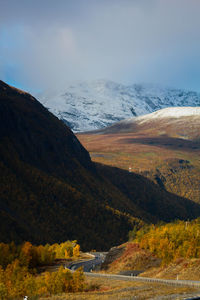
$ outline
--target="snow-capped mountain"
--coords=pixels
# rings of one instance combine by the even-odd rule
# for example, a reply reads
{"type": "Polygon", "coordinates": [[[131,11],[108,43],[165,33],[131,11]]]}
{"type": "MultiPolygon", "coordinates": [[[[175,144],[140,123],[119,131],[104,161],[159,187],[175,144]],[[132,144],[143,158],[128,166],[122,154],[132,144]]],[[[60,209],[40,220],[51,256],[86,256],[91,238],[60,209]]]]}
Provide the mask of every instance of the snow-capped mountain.
{"type": "Polygon", "coordinates": [[[87,131],[102,128],[120,120],[147,114],[166,107],[176,106],[200,106],[200,94],[196,92],[177,89],[159,87],[154,85],[138,84],[134,84],[128,86],[105,80],[95,80],[97,81],[85,82],[80,82],[66,87],[64,91],[45,94],[39,97],[41,103],[59,118],[66,122],[75,132],[82,131],[87,131]]]}
{"type": "Polygon", "coordinates": [[[105,128],[93,132],[95,133],[106,134],[113,134],[134,133],[134,136],[141,136],[144,138],[145,136],[149,138],[153,136],[156,137],[161,136],[164,138],[168,137],[179,138],[186,140],[194,140],[199,142],[200,134],[200,107],[171,107],[163,109],[157,111],[143,116],[134,117],[117,122],[105,128]]]}
{"type": "Polygon", "coordinates": [[[200,107],[170,107],[168,108],[162,109],[155,112],[137,117],[124,120],[123,122],[129,123],[136,122],[141,124],[142,123],[159,119],[174,119],[174,118],[178,119],[184,117],[197,118],[197,119],[200,123],[200,107]]]}

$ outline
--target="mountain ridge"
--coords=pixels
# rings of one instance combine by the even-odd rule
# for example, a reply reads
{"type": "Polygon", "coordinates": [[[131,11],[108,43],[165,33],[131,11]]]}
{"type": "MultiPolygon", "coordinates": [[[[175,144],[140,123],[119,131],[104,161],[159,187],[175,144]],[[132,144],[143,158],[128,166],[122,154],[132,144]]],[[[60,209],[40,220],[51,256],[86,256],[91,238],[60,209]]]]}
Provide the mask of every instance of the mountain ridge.
{"type": "Polygon", "coordinates": [[[137,117],[122,120],[111,125],[105,128],[94,131],[88,132],[89,133],[109,134],[116,133],[131,133],[142,136],[146,135],[146,137],[157,137],[166,135],[166,136],[179,138],[189,140],[198,140],[200,137],[200,107],[172,107],[168,108],[165,108],[149,114],[137,117]]]}
{"type": "Polygon", "coordinates": [[[175,106],[200,106],[200,93],[171,88],[166,88],[148,84],[141,84],[125,85],[106,80],[95,80],[97,81],[82,82],[71,84],[61,91],[51,92],[39,96],[41,103],[45,106],[60,119],[64,121],[75,132],[95,130],[108,126],[123,119],[140,116],[166,107],[175,106]]]}

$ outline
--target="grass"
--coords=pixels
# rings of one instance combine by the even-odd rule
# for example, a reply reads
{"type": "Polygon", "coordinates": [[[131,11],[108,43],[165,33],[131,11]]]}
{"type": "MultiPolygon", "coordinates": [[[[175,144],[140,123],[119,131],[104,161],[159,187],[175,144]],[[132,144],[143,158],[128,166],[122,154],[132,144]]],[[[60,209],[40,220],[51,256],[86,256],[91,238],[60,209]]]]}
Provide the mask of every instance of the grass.
{"type": "MultiPolygon", "coordinates": [[[[164,296],[177,295],[176,299],[182,299],[187,295],[195,294],[199,291],[195,288],[185,287],[177,287],[164,285],[153,283],[131,282],[127,282],[115,280],[98,278],[100,279],[92,278],[87,278],[87,283],[90,285],[98,285],[99,289],[95,291],[79,293],[54,296],[44,297],[38,298],[41,300],[62,300],[66,299],[73,300],[92,300],[105,299],[103,300],[112,299],[130,299],[145,300],[160,296],[160,297],[164,296]]],[[[164,299],[169,299],[168,297],[164,299]]]]}
{"type": "Polygon", "coordinates": [[[130,166],[132,172],[141,174],[147,177],[156,183],[158,182],[154,179],[159,175],[164,181],[165,190],[197,202],[200,203],[200,191],[199,187],[200,167],[200,149],[194,149],[188,145],[178,148],[180,141],[175,139],[172,142],[171,146],[163,141],[163,139],[159,145],[159,139],[155,140],[157,144],[151,144],[151,138],[148,143],[145,136],[142,138],[129,133],[125,133],[121,134],[101,134],[95,135],[84,134],[78,135],[79,140],[90,153],[92,160],[99,163],[120,168],[128,171],[130,166]],[[191,169],[186,170],[177,165],[179,160],[186,160],[190,162],[191,169]],[[176,160],[176,164],[174,166],[174,160],[176,160]]]}
{"type": "Polygon", "coordinates": [[[196,259],[195,258],[191,259],[178,259],[174,262],[164,267],[154,268],[148,270],[141,275],[141,276],[148,277],[152,277],[166,279],[177,279],[177,275],[179,280],[189,280],[200,281],[200,259],[196,259]]]}

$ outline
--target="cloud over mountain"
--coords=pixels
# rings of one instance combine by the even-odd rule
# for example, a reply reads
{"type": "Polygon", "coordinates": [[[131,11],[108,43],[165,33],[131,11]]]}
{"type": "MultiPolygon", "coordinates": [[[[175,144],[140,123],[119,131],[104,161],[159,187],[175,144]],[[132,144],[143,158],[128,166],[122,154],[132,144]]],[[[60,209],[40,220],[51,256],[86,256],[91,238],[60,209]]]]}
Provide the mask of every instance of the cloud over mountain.
{"type": "Polygon", "coordinates": [[[62,0],[57,3],[53,1],[21,1],[8,0],[1,3],[0,20],[0,75],[2,79],[22,86],[31,91],[56,86],[60,87],[72,80],[88,80],[98,78],[110,78],[127,84],[135,82],[154,82],[198,90],[199,86],[200,64],[199,66],[200,47],[199,16],[200,2],[196,0],[171,0],[167,1],[157,0],[139,0],[132,1],[128,0],[94,1],[88,0],[66,1],[62,0]]]}

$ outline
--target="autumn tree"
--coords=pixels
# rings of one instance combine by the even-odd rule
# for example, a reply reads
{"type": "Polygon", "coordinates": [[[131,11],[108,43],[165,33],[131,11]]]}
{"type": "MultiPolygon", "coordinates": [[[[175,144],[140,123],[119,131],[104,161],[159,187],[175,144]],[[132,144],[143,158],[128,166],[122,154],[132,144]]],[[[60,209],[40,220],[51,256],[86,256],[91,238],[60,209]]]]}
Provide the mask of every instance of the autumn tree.
{"type": "Polygon", "coordinates": [[[80,246],[78,243],[73,249],[73,256],[75,257],[79,257],[80,255],[80,246]]]}

